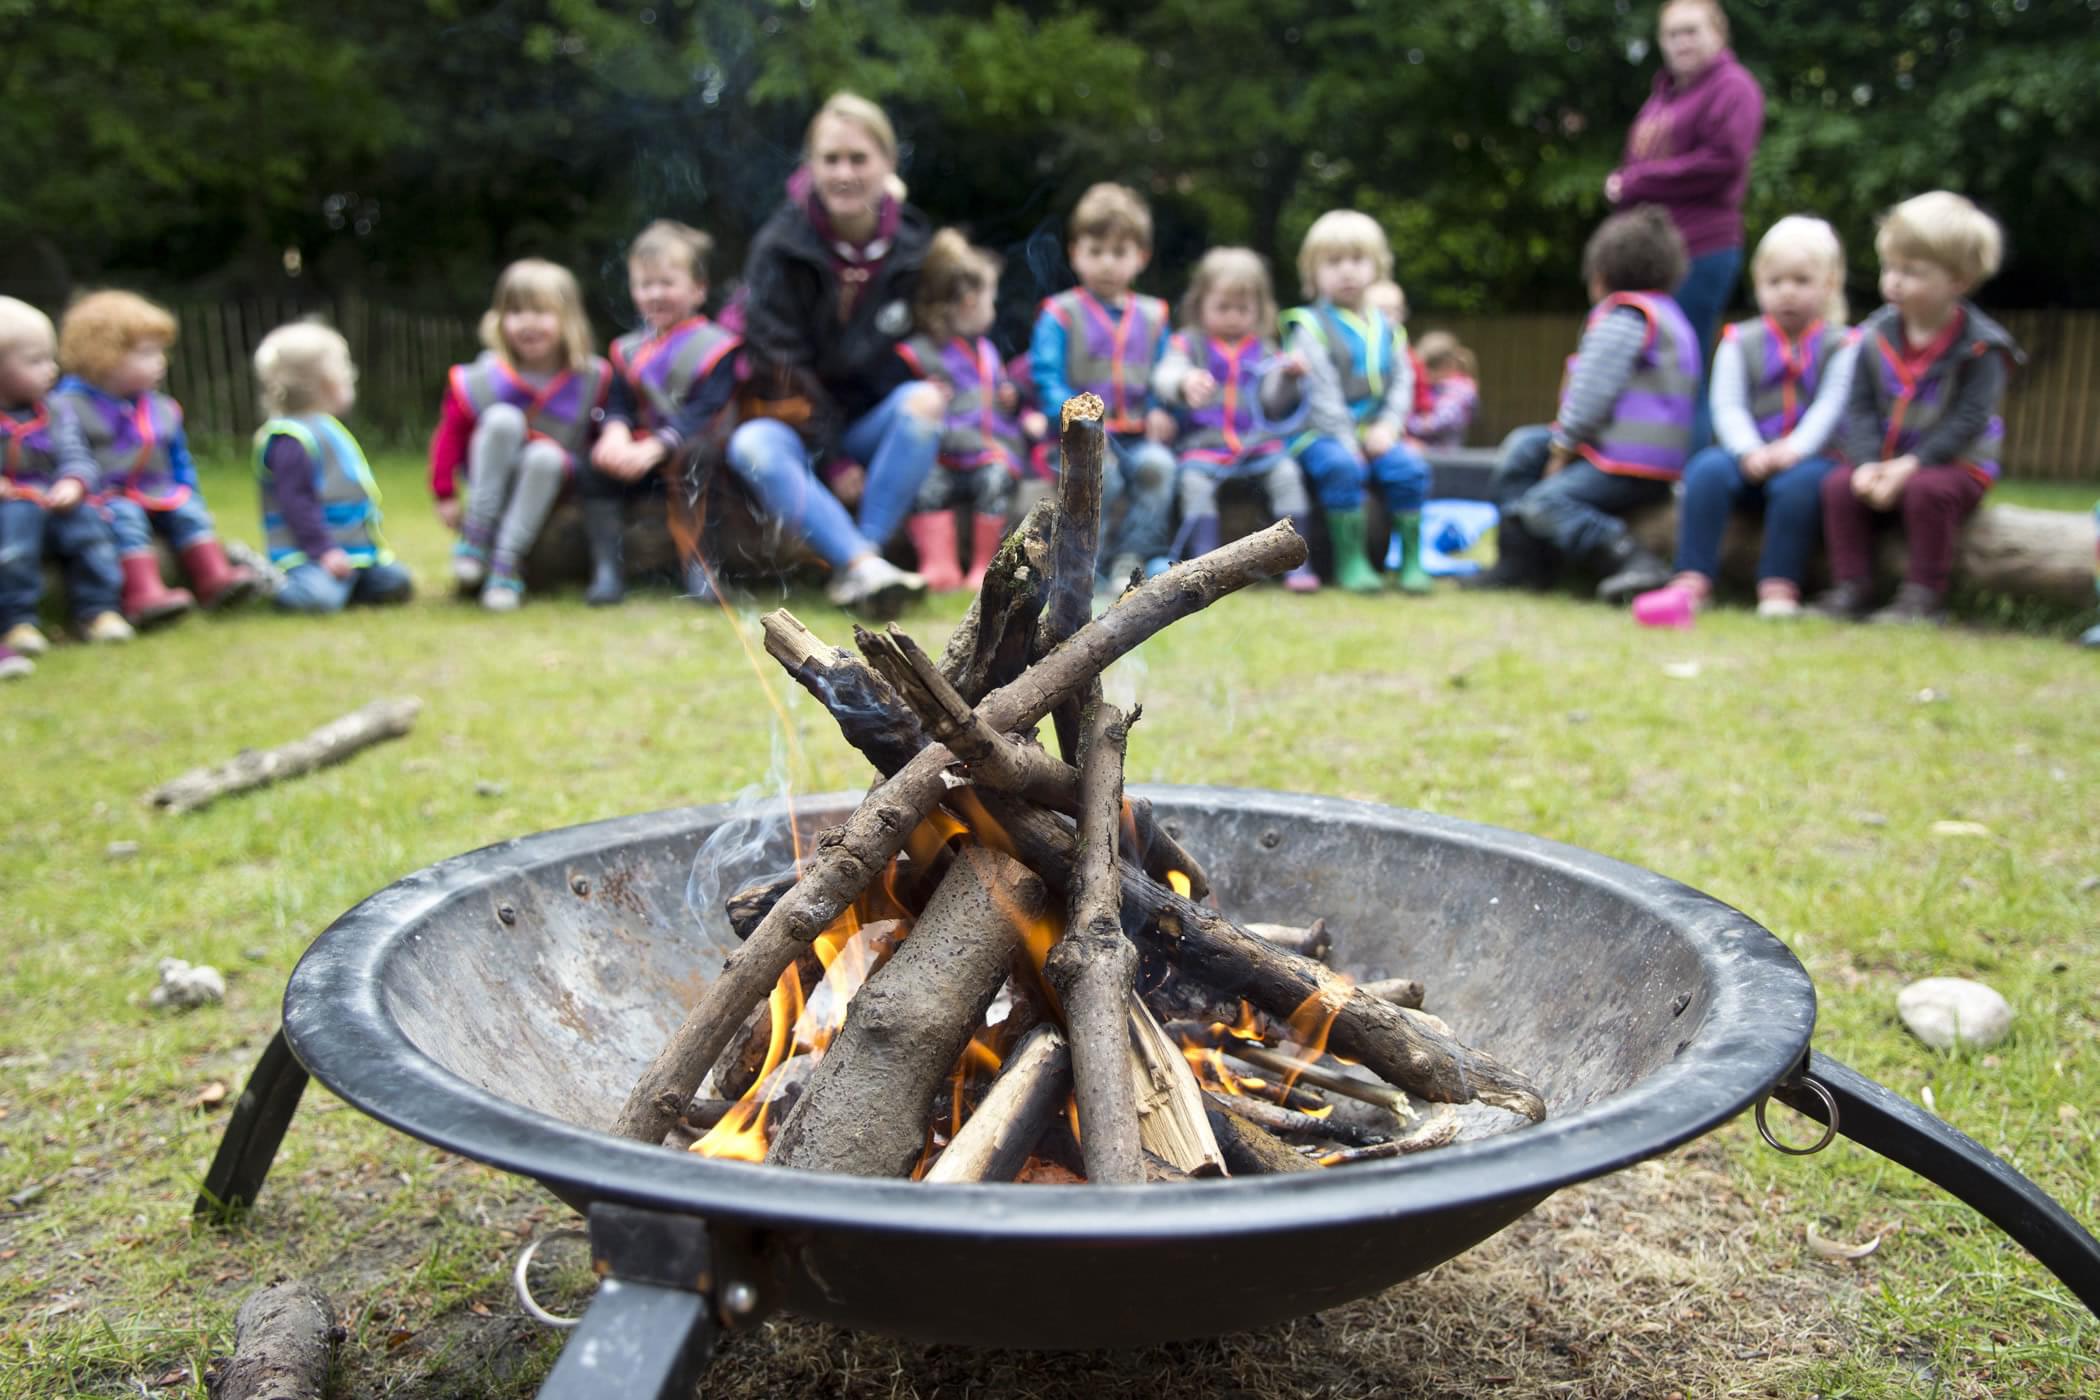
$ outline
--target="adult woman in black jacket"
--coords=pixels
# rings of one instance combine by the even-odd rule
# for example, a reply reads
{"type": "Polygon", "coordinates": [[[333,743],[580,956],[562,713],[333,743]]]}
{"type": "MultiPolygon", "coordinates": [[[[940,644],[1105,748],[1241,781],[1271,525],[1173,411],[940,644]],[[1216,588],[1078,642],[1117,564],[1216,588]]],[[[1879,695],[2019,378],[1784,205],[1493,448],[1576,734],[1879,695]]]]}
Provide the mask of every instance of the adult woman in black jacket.
{"type": "Polygon", "coordinates": [[[915,380],[895,346],[912,331],[910,305],[931,229],[923,215],[903,202],[895,177],[895,135],[879,106],[843,92],[826,102],[809,127],[804,164],[789,181],[788,198],[757,233],[746,263],[745,343],[752,386],[760,398],[784,405],[779,417],[752,418],[736,430],[727,449],[733,466],[762,496],[794,494],[806,535],[828,559],[849,549],[854,557],[837,568],[830,595],[843,606],[863,606],[924,584],[881,563],[879,549],[900,528],[936,455],[946,396],[937,384],[915,380]],[[841,485],[860,488],[851,541],[839,539],[839,520],[806,493],[819,490],[809,465],[838,451],[863,467],[841,485]]]}

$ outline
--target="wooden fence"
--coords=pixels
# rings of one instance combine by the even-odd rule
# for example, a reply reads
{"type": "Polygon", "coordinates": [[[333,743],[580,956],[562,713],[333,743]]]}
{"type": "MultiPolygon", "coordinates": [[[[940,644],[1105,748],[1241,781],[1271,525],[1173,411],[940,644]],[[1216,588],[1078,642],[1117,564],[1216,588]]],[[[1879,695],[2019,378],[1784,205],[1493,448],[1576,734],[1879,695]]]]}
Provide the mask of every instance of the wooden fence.
{"type": "Polygon", "coordinates": [[[170,359],[167,390],[182,403],[191,435],[201,438],[245,440],[261,420],[252,363],[255,348],[271,329],[304,316],[324,320],[345,335],[360,373],[352,425],[369,444],[411,445],[427,438],[434,424],[447,367],[471,357],[478,347],[474,325],[467,319],[403,311],[349,296],[325,305],[282,301],[169,302],[180,323],[180,340],[170,359]]]}
{"type": "MultiPolygon", "coordinates": [[[[2100,313],[2084,311],[2007,312],[2001,319],[2026,352],[2029,360],[2012,378],[2005,403],[2007,475],[2031,480],[2100,481],[2100,313]]],[[[1411,329],[1416,336],[1438,328],[1450,330],[1475,352],[1480,364],[1481,407],[1469,441],[1474,446],[1493,446],[1509,429],[1551,418],[1565,359],[1580,337],[1581,318],[1570,315],[1453,317],[1417,316],[1411,329]]]]}
{"type": "MultiPolygon", "coordinates": [[[[469,319],[409,312],[347,297],[331,305],[248,302],[174,303],[183,337],[171,361],[169,389],[183,404],[195,434],[245,439],[258,420],[251,362],[254,348],[271,328],[302,315],[320,315],[344,333],[361,370],[355,427],[374,442],[405,446],[424,441],[433,425],[446,367],[475,353],[475,327],[469,319]]],[[[2008,474],[2037,480],[2100,481],[2100,313],[2080,311],[2010,312],[2002,319],[2029,355],[2028,364],[2013,377],[2006,404],[2008,474]]],[[[1481,410],[1470,439],[1475,446],[1492,446],[1511,428],[1550,418],[1565,358],[1579,339],[1581,319],[1571,315],[1442,317],[1417,316],[1414,332],[1448,328],[1476,352],[1481,368],[1481,410]]]]}

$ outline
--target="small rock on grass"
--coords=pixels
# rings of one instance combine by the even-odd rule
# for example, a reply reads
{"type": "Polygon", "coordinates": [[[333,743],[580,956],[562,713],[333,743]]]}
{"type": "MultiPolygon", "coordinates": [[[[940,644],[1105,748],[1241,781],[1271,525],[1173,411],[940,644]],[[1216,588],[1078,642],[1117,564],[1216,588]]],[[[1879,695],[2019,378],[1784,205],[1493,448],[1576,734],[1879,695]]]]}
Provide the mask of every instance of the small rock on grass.
{"type": "Polygon", "coordinates": [[[128,840],[109,842],[105,849],[105,858],[112,861],[124,861],[132,859],[139,854],[140,846],[139,842],[128,840]]]}
{"type": "Polygon", "coordinates": [[[1951,1049],[1957,1043],[1981,1047],[1996,1044],[2008,1032],[2013,1012],[2003,996],[1991,987],[1966,978],[1934,977],[1913,982],[1898,993],[1898,1012],[1905,1026],[1926,1043],[1941,1050],[1951,1049]]]}
{"type": "Polygon", "coordinates": [[[192,965],[178,958],[163,958],[159,965],[160,981],[149,996],[150,1005],[158,1009],[184,1011],[222,1001],[226,991],[225,979],[218,970],[207,965],[192,965]]]}
{"type": "Polygon", "coordinates": [[[474,788],[476,795],[485,798],[495,798],[503,796],[507,791],[507,786],[503,783],[496,781],[483,779],[476,782],[474,788]]]}

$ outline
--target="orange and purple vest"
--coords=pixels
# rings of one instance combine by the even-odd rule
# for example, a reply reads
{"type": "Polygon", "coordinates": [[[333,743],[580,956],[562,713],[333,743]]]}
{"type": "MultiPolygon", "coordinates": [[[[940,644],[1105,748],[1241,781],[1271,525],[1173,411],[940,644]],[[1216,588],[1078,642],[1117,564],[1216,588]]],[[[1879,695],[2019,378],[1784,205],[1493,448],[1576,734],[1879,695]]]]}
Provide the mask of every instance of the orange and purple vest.
{"type": "Polygon", "coordinates": [[[996,349],[988,339],[956,337],[937,347],[931,337],[919,333],[897,344],[897,352],[920,378],[945,380],[953,390],[938,448],[940,465],[951,470],[969,470],[995,462],[1018,474],[1024,461],[1023,435],[1017,422],[999,409],[997,392],[1005,374],[996,349]]]}
{"type": "Polygon", "coordinates": [[[150,511],[171,511],[189,500],[192,488],[176,480],[167,445],[180,434],[184,417],[175,399],[153,391],[127,401],[74,384],[62,383],[51,397],[72,411],[100,474],[99,494],[105,499],[123,497],[150,511]]]}
{"type": "Polygon", "coordinates": [[[1646,334],[1631,376],[1612,407],[1611,415],[1594,442],[1581,444],[1577,450],[1588,462],[1607,473],[1663,480],[1678,479],[1690,454],[1692,430],[1702,375],[1702,358],[1697,336],[1674,297],[1654,292],[1620,292],[1609,295],[1593,307],[1584,330],[1623,306],[1639,312],[1646,322],[1646,334]]]}
{"type": "Polygon", "coordinates": [[[1100,396],[1109,411],[1103,427],[1112,434],[1143,431],[1151,375],[1159,348],[1170,324],[1167,304],[1158,298],[1131,293],[1119,315],[1113,313],[1083,287],[1075,287],[1045,300],[1042,309],[1056,318],[1065,330],[1066,381],[1074,394],[1090,392],[1100,396]]]}
{"type": "MultiPolygon", "coordinates": [[[[1968,363],[1994,350],[2017,362],[2019,354],[2007,332],[1965,302],[1961,312],[1963,319],[1947,349],[1920,369],[1913,366],[1904,355],[1904,333],[1899,312],[1887,305],[1876,311],[1860,328],[1872,352],[1875,370],[1873,383],[1883,434],[1881,450],[1885,459],[1910,453],[1928,430],[1937,425],[1956,396],[1958,381],[1968,363]]],[[[2003,419],[1994,412],[1979,435],[1950,459],[1989,486],[2000,478],[2004,431],[2003,419]]]]}
{"type": "Polygon", "coordinates": [[[451,391],[466,410],[476,417],[498,403],[510,404],[523,412],[532,438],[553,441],[575,460],[580,460],[593,435],[611,384],[611,368],[603,358],[593,355],[582,365],[563,370],[537,390],[495,352],[485,351],[471,363],[452,367],[449,376],[451,391]]]}
{"type": "Polygon", "coordinates": [[[1748,377],[1748,405],[1764,441],[1773,443],[1791,433],[1809,404],[1815,400],[1823,373],[1833,356],[1852,338],[1852,331],[1816,320],[1791,341],[1768,315],[1728,325],[1722,336],[1737,343],[1748,377]]]}
{"type": "MultiPolygon", "coordinates": [[[[46,491],[57,481],[58,462],[51,432],[52,404],[45,400],[36,404],[27,418],[17,419],[10,413],[0,412],[0,471],[12,495],[41,502],[46,491]]],[[[60,404],[57,411],[63,414],[69,410],[60,404]]]]}
{"type": "Polygon", "coordinates": [[[740,347],[742,338],[701,314],[679,323],[659,335],[644,328],[617,339],[608,349],[612,368],[630,387],[645,421],[641,426],[652,432],[673,422],[689,393],[713,373],[724,358],[740,347]]]}
{"type": "Polygon", "coordinates": [[[1176,444],[1177,456],[1193,457],[1223,465],[1232,465],[1285,452],[1285,441],[1267,428],[1259,413],[1260,373],[1274,354],[1274,348],[1251,335],[1229,345],[1194,330],[1175,335],[1174,343],[1197,366],[1207,371],[1218,384],[1216,395],[1203,408],[1183,410],[1186,429],[1176,444]]]}

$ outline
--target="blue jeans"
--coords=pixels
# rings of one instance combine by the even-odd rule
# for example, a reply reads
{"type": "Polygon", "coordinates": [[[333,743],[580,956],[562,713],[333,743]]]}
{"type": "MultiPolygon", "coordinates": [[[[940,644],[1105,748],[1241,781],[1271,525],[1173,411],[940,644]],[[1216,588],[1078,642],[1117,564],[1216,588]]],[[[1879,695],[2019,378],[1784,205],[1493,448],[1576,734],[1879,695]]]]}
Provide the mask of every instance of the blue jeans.
{"type": "Polygon", "coordinates": [[[1101,496],[1102,538],[1098,563],[1105,571],[1118,556],[1133,555],[1147,562],[1167,556],[1170,549],[1177,466],[1172,450],[1139,434],[1106,435],[1110,459],[1104,462],[1101,496]],[[1121,520],[1115,516],[1120,503],[1121,520]]]}
{"type": "Polygon", "coordinates": [[[71,617],[82,622],[119,607],[121,580],[114,541],[108,526],[92,504],[83,503],[67,511],[50,511],[34,500],[10,499],[0,502],[0,630],[35,621],[43,586],[43,564],[47,556],[59,560],[63,569],[71,617]]]}
{"type": "Polygon", "coordinates": [[[1394,514],[1419,513],[1427,495],[1430,473],[1428,463],[1403,441],[1369,462],[1361,461],[1349,445],[1331,437],[1318,437],[1306,446],[1299,459],[1324,512],[1351,511],[1361,507],[1366,480],[1376,483],[1388,511],[1394,514]]]}
{"type": "Polygon", "coordinates": [[[1703,379],[1696,401],[1691,445],[1695,451],[1712,442],[1708,397],[1705,386],[1710,378],[1710,360],[1718,328],[1736,286],[1743,259],[1742,248],[1734,247],[1703,254],[1690,261],[1685,277],[1673,294],[1695,333],[1700,349],[1703,379]]]}
{"type": "Polygon", "coordinates": [[[1700,573],[1711,580],[1718,578],[1722,540],[1730,514],[1741,505],[1762,505],[1764,517],[1763,543],[1758,566],[1758,580],[1781,579],[1801,586],[1809,557],[1821,540],[1820,484],[1836,463],[1827,457],[1808,458],[1762,482],[1752,483],[1742,475],[1736,458],[1716,445],[1696,454],[1687,467],[1679,513],[1678,570],[1700,573]]]}
{"type": "Polygon", "coordinates": [[[835,570],[843,569],[854,559],[880,550],[860,533],[842,504],[812,473],[807,450],[797,432],[775,419],[753,419],[735,428],[726,451],[726,462],[752,494],[764,522],[778,526],[789,538],[804,541],[835,570]]]}
{"type": "Polygon", "coordinates": [[[124,497],[113,498],[103,504],[102,512],[114,534],[119,555],[126,556],[153,551],[155,534],[163,536],[178,554],[192,545],[214,537],[215,531],[213,520],[200,495],[193,491],[183,503],[169,510],[147,510],[136,502],[124,497]]]}
{"type": "Polygon", "coordinates": [[[898,386],[882,402],[846,428],[839,442],[845,456],[865,465],[866,477],[857,520],[860,533],[879,547],[891,540],[912,508],[922,484],[935,465],[942,423],[920,418],[904,409],[905,400],[924,387],[918,380],[898,386]]]}
{"type": "Polygon", "coordinates": [[[1532,537],[1578,559],[1616,543],[1627,531],[1621,516],[1641,506],[1669,498],[1670,482],[1608,473],[1579,458],[1548,479],[1543,474],[1551,446],[1551,430],[1541,425],[1514,430],[1503,442],[1490,488],[1506,522],[1513,519],[1532,537]]]}
{"type": "Polygon", "coordinates": [[[355,569],[348,578],[338,579],[317,563],[301,563],[286,571],[284,584],[273,599],[278,608],[301,613],[334,613],[351,603],[384,604],[406,602],[414,590],[408,569],[396,562],[380,563],[355,569]]]}

